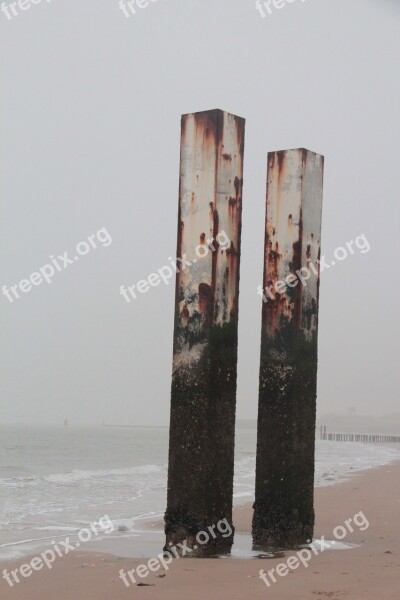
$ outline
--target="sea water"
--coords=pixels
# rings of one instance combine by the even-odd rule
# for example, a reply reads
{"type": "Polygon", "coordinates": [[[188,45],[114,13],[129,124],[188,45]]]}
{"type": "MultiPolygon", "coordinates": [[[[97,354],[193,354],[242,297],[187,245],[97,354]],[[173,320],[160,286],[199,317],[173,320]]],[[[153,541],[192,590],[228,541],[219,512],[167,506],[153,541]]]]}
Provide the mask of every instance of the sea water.
{"type": "MultiPolygon", "coordinates": [[[[112,519],[115,529],[112,539],[121,538],[121,543],[141,536],[144,520],[153,521],[161,518],[166,506],[168,439],[168,428],[112,428],[84,429],[68,427],[13,427],[0,427],[0,560],[26,555],[48,547],[51,542],[75,535],[83,528],[107,515],[112,519]]],[[[355,443],[316,442],[316,486],[330,485],[347,478],[355,472],[389,463],[400,458],[400,451],[396,448],[355,443]]],[[[234,496],[235,505],[251,501],[254,497],[256,430],[250,429],[237,429],[236,438],[234,496]]]]}

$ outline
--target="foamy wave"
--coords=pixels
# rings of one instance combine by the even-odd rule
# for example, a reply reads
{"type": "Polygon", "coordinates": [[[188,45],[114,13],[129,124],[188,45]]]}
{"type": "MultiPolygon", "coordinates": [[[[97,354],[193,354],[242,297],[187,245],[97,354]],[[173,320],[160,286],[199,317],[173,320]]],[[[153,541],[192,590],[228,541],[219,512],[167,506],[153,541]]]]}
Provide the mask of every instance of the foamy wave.
{"type": "Polygon", "coordinates": [[[128,519],[116,519],[112,520],[115,531],[120,532],[134,532],[138,530],[138,525],[149,519],[153,520],[157,520],[163,518],[163,513],[158,511],[153,511],[141,514],[128,519]]]}
{"type": "Polygon", "coordinates": [[[39,531],[52,531],[56,532],[73,533],[77,533],[81,530],[80,529],[79,527],[73,527],[61,525],[59,526],[37,526],[35,529],[39,531]]]}
{"type": "Polygon", "coordinates": [[[10,478],[0,478],[0,485],[11,487],[15,487],[36,486],[44,483],[55,484],[71,484],[88,480],[95,480],[104,478],[109,479],[116,477],[124,477],[132,475],[149,475],[162,472],[164,468],[157,465],[150,464],[148,465],[118,469],[88,471],[74,470],[70,472],[53,474],[42,476],[25,476],[10,478]]]}

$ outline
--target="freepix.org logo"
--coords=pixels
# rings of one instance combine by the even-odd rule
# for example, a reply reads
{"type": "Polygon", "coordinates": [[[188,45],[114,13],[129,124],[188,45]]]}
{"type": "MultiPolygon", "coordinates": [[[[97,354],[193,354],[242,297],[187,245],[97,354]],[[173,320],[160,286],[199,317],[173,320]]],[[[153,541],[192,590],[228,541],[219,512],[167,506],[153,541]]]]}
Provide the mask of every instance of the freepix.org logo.
{"type": "Polygon", "coordinates": [[[14,585],[31,576],[34,572],[42,570],[45,565],[50,571],[57,558],[62,558],[77,549],[83,544],[88,542],[102,534],[109,534],[115,531],[114,525],[109,516],[105,515],[96,522],[91,523],[88,528],[84,528],[79,531],[77,536],[79,541],[72,544],[69,536],[63,541],[56,542],[52,540],[51,544],[52,548],[49,548],[36,557],[32,558],[29,563],[23,564],[19,567],[9,572],[6,568],[3,571],[3,577],[11,588],[15,586],[14,585]]]}
{"type": "Polygon", "coordinates": [[[148,292],[151,287],[157,287],[162,281],[165,285],[169,285],[175,274],[184,271],[208,256],[209,252],[215,252],[220,248],[226,251],[231,247],[231,242],[225,231],[220,231],[215,238],[206,239],[205,233],[201,235],[203,242],[195,248],[195,256],[188,260],[186,254],[175,259],[169,258],[170,264],[159,268],[156,272],[152,273],[145,279],[141,280],[127,288],[123,285],[120,286],[120,293],[128,304],[137,299],[137,293],[144,294],[148,292]]]}
{"type": "Polygon", "coordinates": [[[266,572],[260,568],[259,575],[260,579],[264,582],[267,587],[270,587],[278,581],[276,577],[284,577],[291,572],[297,569],[302,564],[306,569],[313,556],[317,556],[326,550],[335,546],[337,542],[345,539],[348,534],[355,531],[354,526],[361,531],[365,531],[369,526],[369,521],[362,511],[352,517],[346,520],[343,525],[338,525],[333,531],[333,535],[334,539],[330,541],[326,541],[323,535],[320,540],[308,540],[309,546],[300,550],[294,555],[289,557],[286,562],[279,563],[276,567],[271,569],[266,572]]]}
{"type": "Polygon", "coordinates": [[[1,11],[9,21],[13,20],[16,17],[22,12],[29,10],[33,5],[39,4],[43,2],[50,3],[52,0],[18,0],[16,1],[7,3],[3,1],[0,6],[1,11]]]}
{"type": "Polygon", "coordinates": [[[119,572],[119,577],[123,582],[125,587],[129,587],[133,584],[140,585],[142,584],[137,584],[136,577],[145,578],[152,572],[158,571],[161,567],[168,571],[170,565],[174,559],[179,559],[189,555],[200,547],[208,543],[211,538],[215,540],[217,537],[216,528],[223,538],[230,537],[233,533],[232,528],[226,518],[216,524],[209,526],[207,530],[199,531],[196,536],[196,544],[191,548],[186,540],[175,545],[170,543],[167,550],[153,558],[150,558],[145,564],[141,564],[134,569],[127,572],[122,568],[119,572]]]}
{"type": "Polygon", "coordinates": [[[100,245],[103,247],[107,247],[112,244],[112,239],[106,228],[103,227],[85,240],[78,243],[75,248],[74,256],[71,256],[67,250],[56,257],[50,254],[50,262],[44,265],[30,275],[28,279],[23,279],[18,283],[12,286],[2,285],[2,293],[5,297],[11,303],[21,298],[21,293],[24,295],[31,291],[34,287],[39,286],[45,282],[50,285],[53,281],[53,277],[59,272],[63,271],[80,260],[80,257],[85,256],[100,245]]]}
{"type": "MultiPolygon", "coordinates": [[[[297,1],[295,0],[268,0],[260,1],[262,0],[257,0],[255,6],[261,17],[264,19],[269,15],[273,15],[276,10],[280,10],[288,4],[291,4],[297,1]]],[[[296,0],[299,1],[304,2],[307,0],[296,0]]]]}
{"type": "Polygon", "coordinates": [[[151,4],[160,1],[158,0],[119,0],[119,8],[123,13],[126,18],[130,18],[137,14],[139,8],[139,11],[146,8],[151,4]]]}
{"type": "Polygon", "coordinates": [[[328,262],[325,256],[321,256],[321,258],[316,260],[314,264],[310,261],[304,266],[295,272],[289,274],[286,278],[269,285],[264,288],[260,285],[257,288],[257,294],[261,296],[264,303],[271,301],[275,301],[279,296],[287,292],[288,288],[295,288],[299,283],[307,288],[308,281],[334,266],[339,262],[343,261],[350,255],[354,255],[358,249],[361,254],[365,254],[370,251],[371,247],[365,235],[363,234],[354,239],[346,243],[346,247],[343,246],[336,248],[333,254],[334,260],[328,262]]]}

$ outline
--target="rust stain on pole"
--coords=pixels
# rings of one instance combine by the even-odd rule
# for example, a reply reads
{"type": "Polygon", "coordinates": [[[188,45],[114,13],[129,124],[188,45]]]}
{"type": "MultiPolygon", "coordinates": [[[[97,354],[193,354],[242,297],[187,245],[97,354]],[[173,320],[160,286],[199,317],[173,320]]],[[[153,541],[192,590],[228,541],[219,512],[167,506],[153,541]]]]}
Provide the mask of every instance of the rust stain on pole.
{"type": "MultiPolygon", "coordinates": [[[[200,545],[195,541],[196,534],[226,518],[232,526],[232,508],[237,359],[237,339],[244,140],[245,120],[239,117],[219,110],[183,115],[181,129],[180,183],[177,256],[192,263],[184,268],[180,260],[177,265],[174,338],[167,509],[165,515],[166,546],[187,540],[189,546],[200,545]]],[[[216,528],[207,542],[190,555],[204,556],[219,552],[230,552],[233,536],[224,538],[216,528]]]]}
{"type": "Polygon", "coordinates": [[[319,268],[324,158],[304,148],[270,153],[268,159],[264,279],[263,299],[256,476],[256,492],[253,521],[253,543],[256,548],[272,546],[291,546],[304,543],[312,538],[314,523],[313,499],[316,401],[317,383],[317,345],[319,290],[319,268]]]}

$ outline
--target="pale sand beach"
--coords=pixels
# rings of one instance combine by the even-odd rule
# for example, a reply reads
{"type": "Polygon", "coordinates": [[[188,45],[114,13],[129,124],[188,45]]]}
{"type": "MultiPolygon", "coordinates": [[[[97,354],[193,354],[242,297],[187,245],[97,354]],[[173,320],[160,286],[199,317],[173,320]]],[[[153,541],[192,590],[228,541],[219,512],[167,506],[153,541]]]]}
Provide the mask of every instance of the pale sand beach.
{"type": "MultiPolygon", "coordinates": [[[[259,579],[259,570],[269,571],[295,553],[287,552],[284,557],[269,559],[188,559],[174,560],[169,570],[161,570],[137,581],[148,585],[126,587],[118,576],[120,569],[127,571],[148,560],[127,559],[99,553],[74,552],[55,562],[52,570],[45,569],[35,573],[11,589],[3,578],[0,583],[0,597],[5,600],[42,600],[46,598],[65,600],[115,600],[127,598],[153,598],[159,600],[172,600],[188,598],[192,600],[239,600],[250,598],[254,600],[269,598],[283,600],[341,599],[366,600],[397,599],[400,594],[400,543],[398,537],[400,506],[400,462],[356,474],[348,481],[327,487],[318,488],[315,495],[316,517],[315,538],[334,539],[333,530],[362,510],[370,525],[364,532],[357,527],[343,539],[343,543],[356,546],[349,549],[331,549],[311,558],[307,568],[300,564],[297,569],[282,577],[276,576],[277,582],[268,587],[259,579]]],[[[237,535],[249,534],[251,523],[251,504],[235,509],[234,519],[237,535]]],[[[2,563],[1,568],[10,571],[29,561],[21,559],[2,563]]],[[[99,552],[104,550],[103,543],[98,543],[99,552]]]]}

